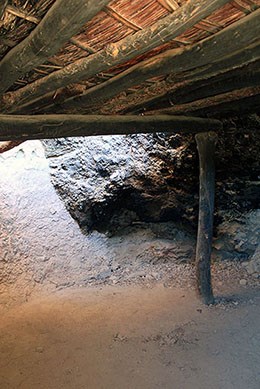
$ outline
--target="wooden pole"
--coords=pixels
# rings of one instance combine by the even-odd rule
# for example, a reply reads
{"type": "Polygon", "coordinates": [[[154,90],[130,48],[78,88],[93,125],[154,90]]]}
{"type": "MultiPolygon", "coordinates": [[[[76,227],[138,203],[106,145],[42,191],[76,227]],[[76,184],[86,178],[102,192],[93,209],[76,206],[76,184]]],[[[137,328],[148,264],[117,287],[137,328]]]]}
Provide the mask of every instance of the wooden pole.
{"type": "Polygon", "coordinates": [[[197,237],[196,258],[197,285],[199,294],[201,297],[204,303],[208,305],[214,303],[214,300],[211,283],[211,257],[212,243],[213,223],[214,203],[215,181],[215,177],[214,156],[217,137],[216,132],[208,132],[206,133],[200,133],[195,136],[199,155],[200,171],[200,191],[199,210],[198,233],[197,237]]]}
{"type": "Polygon", "coordinates": [[[89,115],[0,115],[0,141],[6,141],[38,139],[83,136],[110,135],[118,135],[142,133],[155,133],[159,132],[182,133],[196,133],[200,131],[207,131],[214,126],[215,129],[222,130],[222,122],[214,119],[195,118],[183,116],[162,115],[146,116],[135,116],[137,115],[121,116],[89,115]]]}
{"type": "Polygon", "coordinates": [[[3,15],[4,15],[5,9],[7,5],[8,1],[6,0],[0,0],[0,21],[3,15]]]}
{"type": "MultiPolygon", "coordinates": [[[[117,65],[121,64],[174,39],[199,22],[210,15],[216,10],[232,0],[190,0],[172,14],[160,20],[155,24],[126,37],[119,41],[106,46],[105,48],[90,56],[82,58],[69,65],[42,78],[11,94],[9,103],[12,105],[17,104],[22,105],[33,100],[67,85],[71,83],[75,83],[92,77],[101,72],[106,71],[117,65]]],[[[9,52],[2,61],[5,65],[5,71],[4,73],[0,62],[0,92],[7,89],[6,86],[15,80],[10,78],[10,68],[16,67],[24,69],[24,73],[29,70],[24,68],[24,63],[21,64],[20,58],[15,57],[15,62],[11,61],[9,52]]],[[[53,41],[54,33],[45,28],[44,33],[53,41]]],[[[27,51],[28,47],[26,39],[20,44],[24,44],[27,51]]],[[[28,63],[31,63],[31,55],[26,57],[28,63]]],[[[92,5],[101,3],[100,2],[91,0],[92,5]]],[[[38,58],[41,49],[39,49],[36,57],[38,58]]],[[[56,23],[54,19],[52,23],[54,27],[56,23]]],[[[63,5],[63,9],[66,10],[67,6],[63,5]]],[[[16,47],[12,50],[15,54],[16,47]]],[[[24,50],[23,55],[28,52],[24,50]]]]}
{"type": "Polygon", "coordinates": [[[257,86],[259,83],[256,78],[256,87],[249,87],[228,92],[199,100],[197,100],[184,104],[177,105],[173,107],[160,110],[152,112],[155,114],[182,115],[191,115],[195,116],[206,115],[215,115],[222,112],[226,113],[231,112],[245,112],[243,111],[254,112],[259,106],[259,102],[260,86],[257,86]],[[244,100],[251,97],[252,103],[248,99],[248,105],[243,108],[244,100]],[[258,104],[254,101],[253,97],[256,97],[258,104]],[[240,101],[243,101],[242,106],[241,105],[240,101]]]}
{"type": "MultiPolygon", "coordinates": [[[[140,96],[139,100],[133,98],[133,103],[128,97],[129,104],[125,103],[125,108],[119,110],[120,113],[133,113],[137,114],[142,112],[161,109],[170,105],[170,102],[178,105],[232,90],[250,86],[252,76],[255,78],[260,66],[260,42],[247,47],[234,53],[232,52],[227,56],[214,63],[212,63],[205,68],[198,68],[190,70],[184,73],[174,74],[162,93],[155,95],[155,91],[158,90],[158,82],[146,89],[146,94],[144,95],[142,90],[139,92],[140,96]]],[[[100,100],[103,104],[105,100],[100,96],[100,100]]],[[[114,104],[116,104],[117,99],[114,98],[114,104]]],[[[122,107],[122,96],[120,103],[122,107]]]]}
{"type": "Polygon", "coordinates": [[[35,67],[43,63],[54,54],[74,35],[80,31],[81,27],[95,16],[110,0],[73,0],[65,2],[64,0],[57,0],[31,34],[7,53],[0,63],[0,93],[4,92],[18,79],[35,67]]]}
{"type": "Polygon", "coordinates": [[[0,154],[9,150],[21,144],[22,143],[24,142],[21,141],[7,141],[3,142],[0,142],[0,154]]]}
{"type": "MultiPolygon", "coordinates": [[[[205,73],[211,69],[214,69],[215,63],[221,59],[226,61],[231,52],[234,56],[237,51],[241,51],[241,57],[236,59],[234,66],[238,66],[242,63],[244,55],[244,51],[248,53],[248,46],[251,46],[251,58],[259,56],[259,44],[260,25],[259,21],[260,15],[260,9],[245,17],[214,35],[188,47],[168,50],[151,58],[138,63],[108,80],[88,90],[79,96],[71,97],[63,103],[63,107],[67,109],[92,106],[96,104],[105,102],[131,87],[139,85],[148,79],[158,76],[181,73],[204,67],[205,73]]],[[[25,95],[29,96],[28,91],[34,84],[30,84],[13,93],[10,97],[10,104],[18,103],[20,105],[29,100],[25,95]]],[[[34,94],[33,99],[38,96],[34,94]]],[[[229,61],[232,62],[232,56],[229,61]]],[[[43,79],[47,80],[48,76],[43,79]]],[[[32,100],[32,96],[28,97],[32,100]]]]}

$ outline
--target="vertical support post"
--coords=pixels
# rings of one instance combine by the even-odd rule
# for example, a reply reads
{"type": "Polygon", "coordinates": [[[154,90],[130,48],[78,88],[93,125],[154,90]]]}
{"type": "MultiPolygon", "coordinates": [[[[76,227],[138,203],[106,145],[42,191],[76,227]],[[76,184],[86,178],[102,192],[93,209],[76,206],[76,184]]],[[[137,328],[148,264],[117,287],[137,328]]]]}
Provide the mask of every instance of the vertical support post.
{"type": "Polygon", "coordinates": [[[215,132],[209,132],[205,133],[198,133],[195,137],[199,154],[200,186],[199,209],[198,232],[197,236],[196,257],[196,263],[197,283],[198,291],[204,303],[208,305],[214,303],[214,300],[211,283],[211,257],[212,245],[213,223],[214,206],[215,184],[215,162],[214,164],[215,147],[217,140],[217,136],[215,132]]]}

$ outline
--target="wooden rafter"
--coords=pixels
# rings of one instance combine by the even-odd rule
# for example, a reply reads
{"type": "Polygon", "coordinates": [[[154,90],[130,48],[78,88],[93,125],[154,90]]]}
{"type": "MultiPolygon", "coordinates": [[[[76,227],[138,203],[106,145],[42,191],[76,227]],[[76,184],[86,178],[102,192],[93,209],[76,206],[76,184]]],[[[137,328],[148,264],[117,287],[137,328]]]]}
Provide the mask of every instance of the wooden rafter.
{"type": "Polygon", "coordinates": [[[0,0],[0,21],[5,11],[8,1],[9,0],[0,0]]]}
{"type": "MultiPolygon", "coordinates": [[[[211,69],[214,63],[232,54],[236,54],[237,51],[241,51],[241,59],[236,57],[236,62],[234,66],[243,60],[244,50],[248,58],[259,57],[260,31],[260,25],[259,21],[260,15],[260,10],[258,10],[235,23],[211,37],[189,47],[170,50],[156,56],[151,59],[143,61],[105,82],[97,86],[90,89],[82,95],[69,99],[64,105],[65,109],[84,107],[103,103],[130,87],[139,84],[152,77],[174,73],[178,73],[205,66],[211,69]],[[250,51],[247,50],[250,45],[250,51]]],[[[204,73],[207,73],[207,68],[204,73]]]]}
{"type": "MultiPolygon", "coordinates": [[[[230,91],[236,89],[259,85],[260,46],[260,42],[239,50],[238,50],[217,61],[206,66],[199,67],[183,73],[174,73],[164,85],[160,82],[156,82],[134,94],[123,96],[121,95],[104,105],[113,92],[110,88],[104,88],[96,87],[89,89],[88,101],[83,111],[89,114],[93,113],[97,114],[108,113],[119,114],[133,113],[137,114],[151,110],[164,108],[171,105],[176,105],[230,91]],[[95,91],[99,92],[95,97],[95,91]]],[[[24,113],[41,109],[38,101],[36,103],[19,110],[14,110],[14,113],[24,113]]],[[[59,107],[59,112],[65,112],[73,108],[75,112],[79,107],[73,99],[73,105],[65,104],[59,107]]],[[[47,112],[51,112],[52,107],[46,107],[48,100],[43,111],[47,112]]]]}
{"type": "MultiPolygon", "coordinates": [[[[193,70],[179,76],[175,74],[168,88],[165,92],[155,95],[154,88],[156,91],[156,84],[151,90],[150,94],[153,93],[153,97],[142,96],[131,103],[126,99],[124,108],[122,101],[121,106],[120,113],[139,113],[155,109],[159,109],[171,105],[180,104],[226,92],[231,91],[235,88],[237,89],[257,85],[260,83],[258,70],[260,66],[260,43],[247,47],[247,48],[230,55],[219,61],[205,68],[193,70]]],[[[117,99],[112,103],[116,106],[117,99]]]]}
{"type": "MultiPolygon", "coordinates": [[[[132,59],[137,56],[174,39],[191,27],[211,14],[217,9],[229,2],[230,0],[191,0],[173,13],[149,27],[123,39],[115,44],[111,44],[99,52],[88,57],[80,59],[58,71],[54,72],[47,76],[28,85],[9,96],[11,105],[17,104],[21,105],[33,99],[36,99],[50,92],[74,82],[89,78],[114,66],[132,59]]],[[[8,105],[8,95],[6,101],[8,105]]],[[[53,35],[48,32],[48,35],[53,35]]]]}
{"type": "Polygon", "coordinates": [[[0,63],[0,94],[6,91],[14,82],[36,66],[44,62],[53,55],[74,35],[79,32],[80,28],[105,6],[110,0],[90,0],[86,1],[82,0],[75,0],[67,2],[65,7],[63,0],[57,0],[39,24],[26,39],[9,51],[0,63]]]}
{"type": "Polygon", "coordinates": [[[133,30],[136,31],[142,30],[142,28],[138,25],[127,18],[120,14],[110,6],[106,6],[106,10],[107,14],[111,16],[120,22],[124,25],[133,30]]]}
{"type": "Polygon", "coordinates": [[[73,38],[70,39],[70,43],[71,43],[83,50],[86,51],[90,54],[93,54],[97,51],[93,49],[93,48],[86,44],[73,37],[73,38]]]}
{"type": "Polygon", "coordinates": [[[39,23],[39,19],[36,17],[29,14],[23,10],[10,5],[7,5],[6,9],[4,10],[7,12],[22,19],[26,20],[32,23],[37,24],[39,23]]]}
{"type": "Polygon", "coordinates": [[[219,120],[187,117],[167,115],[151,116],[136,116],[132,115],[128,116],[75,115],[0,115],[0,141],[7,141],[51,138],[81,136],[110,135],[117,135],[143,133],[170,132],[175,133],[194,133],[211,130],[218,130],[222,129],[222,124],[219,120]]]}
{"type": "Polygon", "coordinates": [[[242,112],[252,112],[256,111],[260,109],[260,85],[255,87],[249,87],[221,94],[215,96],[194,101],[184,104],[177,105],[173,107],[160,110],[154,112],[154,114],[190,115],[198,116],[203,115],[214,115],[219,113],[242,112]],[[247,101],[247,104],[244,102],[247,101]]]}
{"type": "Polygon", "coordinates": [[[0,154],[5,152],[21,144],[24,141],[7,141],[3,142],[0,142],[0,154]]]}
{"type": "Polygon", "coordinates": [[[177,1],[173,0],[157,0],[164,8],[171,12],[173,12],[180,7],[177,1]]]}

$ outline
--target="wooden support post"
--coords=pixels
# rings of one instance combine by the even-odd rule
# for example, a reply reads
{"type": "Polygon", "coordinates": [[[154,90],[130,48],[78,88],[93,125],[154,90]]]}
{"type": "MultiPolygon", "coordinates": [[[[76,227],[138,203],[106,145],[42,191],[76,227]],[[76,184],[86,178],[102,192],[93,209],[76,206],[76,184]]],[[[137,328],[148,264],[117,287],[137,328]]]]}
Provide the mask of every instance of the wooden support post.
{"type": "Polygon", "coordinates": [[[216,132],[209,132],[205,133],[200,133],[195,136],[199,155],[200,169],[200,189],[199,210],[198,233],[197,237],[196,258],[197,285],[199,293],[204,303],[208,305],[214,303],[214,300],[211,283],[211,257],[212,243],[213,221],[214,203],[215,181],[215,175],[214,156],[217,137],[216,132]]]}

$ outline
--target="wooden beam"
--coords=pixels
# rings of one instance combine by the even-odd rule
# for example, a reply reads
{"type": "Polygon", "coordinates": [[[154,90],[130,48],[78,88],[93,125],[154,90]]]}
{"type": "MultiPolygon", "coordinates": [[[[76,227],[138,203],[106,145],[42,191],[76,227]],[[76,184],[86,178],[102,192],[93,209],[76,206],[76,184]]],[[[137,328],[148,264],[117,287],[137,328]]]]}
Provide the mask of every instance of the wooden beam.
{"type": "MultiPolygon", "coordinates": [[[[259,84],[259,72],[258,72],[260,61],[260,42],[235,52],[214,63],[202,67],[196,68],[184,73],[176,73],[168,77],[168,81],[156,83],[133,94],[124,96],[121,95],[104,104],[112,91],[109,87],[103,89],[98,86],[89,90],[90,93],[90,100],[96,104],[87,107],[83,107],[84,114],[126,114],[130,113],[138,114],[153,110],[156,110],[192,101],[222,93],[259,84]],[[158,90],[165,90],[165,92],[158,94],[158,90]],[[97,94],[93,100],[91,97],[95,94],[95,90],[97,94]]],[[[41,100],[18,110],[14,108],[14,113],[19,114],[25,114],[29,112],[42,111],[47,113],[51,113],[52,105],[49,105],[50,97],[47,101],[41,100]]],[[[78,109],[77,105],[71,107],[66,103],[55,109],[60,113],[78,109]]]]}
{"type": "Polygon", "coordinates": [[[219,120],[187,117],[166,115],[154,116],[121,116],[75,115],[34,115],[30,116],[26,115],[0,115],[0,141],[38,139],[81,136],[112,135],[117,135],[143,133],[170,132],[175,133],[195,133],[208,130],[213,128],[222,129],[222,124],[219,120]]]}
{"type": "MultiPolygon", "coordinates": [[[[65,109],[77,108],[95,104],[98,102],[101,104],[117,95],[131,86],[137,85],[150,78],[167,74],[184,72],[204,66],[209,67],[221,58],[226,56],[239,50],[246,50],[248,45],[252,46],[255,42],[259,44],[260,28],[260,10],[258,10],[211,37],[200,42],[185,49],[180,49],[170,50],[151,59],[142,62],[125,71],[102,84],[90,89],[85,93],[79,96],[69,99],[63,105],[65,109]]],[[[259,52],[259,45],[257,49],[259,52]]]]}
{"type": "MultiPolygon", "coordinates": [[[[109,45],[102,50],[86,58],[82,58],[67,66],[20,89],[9,96],[9,106],[16,104],[22,105],[29,101],[34,100],[50,92],[67,85],[93,76],[112,67],[130,60],[163,44],[172,40],[200,21],[208,16],[217,9],[231,1],[229,0],[190,0],[175,12],[160,20],[152,26],[137,32],[133,35],[128,36],[120,41],[109,45]]],[[[52,40],[53,35],[49,31],[48,33],[52,40]]],[[[5,100],[8,107],[8,95],[5,100]]],[[[100,2],[91,1],[96,4],[100,2]]],[[[6,68],[6,75],[8,73],[6,68]]]]}
{"type": "MultiPolygon", "coordinates": [[[[131,87],[139,84],[150,78],[158,76],[189,71],[204,66],[210,68],[214,68],[214,63],[237,51],[246,51],[248,46],[252,46],[255,44],[256,55],[259,56],[260,16],[260,10],[258,10],[247,16],[216,34],[198,43],[186,48],[175,49],[167,51],[148,60],[141,62],[107,81],[89,90],[83,94],[69,99],[64,103],[64,108],[67,109],[91,106],[100,102],[101,104],[131,87]]],[[[238,66],[240,60],[236,56],[238,66]]],[[[252,56],[255,55],[253,51],[252,56]]]]}
{"type": "Polygon", "coordinates": [[[7,5],[6,10],[6,12],[20,18],[28,21],[32,23],[37,24],[39,23],[39,19],[36,17],[32,15],[31,15],[27,12],[20,8],[15,7],[10,5],[7,5]]]}
{"type": "Polygon", "coordinates": [[[253,112],[260,108],[260,85],[255,87],[250,87],[237,90],[217,95],[212,97],[206,98],[199,100],[193,101],[189,103],[177,105],[173,107],[160,110],[154,112],[154,114],[191,115],[197,116],[214,115],[221,112],[226,113],[239,111],[244,112],[253,112]],[[247,105],[243,105],[245,101],[247,101],[247,105]]]}
{"type": "MultiPolygon", "coordinates": [[[[184,103],[226,92],[235,89],[252,86],[252,82],[259,82],[257,74],[254,70],[259,69],[260,61],[260,41],[259,44],[251,46],[228,56],[221,60],[204,68],[193,69],[183,74],[174,74],[167,83],[166,81],[165,92],[156,95],[157,84],[147,89],[146,96],[141,90],[140,97],[134,95],[131,102],[129,99],[120,100],[120,105],[124,107],[117,112],[124,113],[135,113],[135,114],[157,109],[166,108],[167,106],[184,103]],[[149,98],[149,92],[152,97],[149,98]]],[[[114,99],[113,105],[117,105],[117,99],[114,99]]]]}
{"type": "Polygon", "coordinates": [[[9,150],[21,144],[24,141],[7,141],[3,142],[0,142],[0,154],[9,150]]]}
{"type": "Polygon", "coordinates": [[[204,80],[204,83],[202,80],[198,80],[191,85],[187,86],[175,93],[171,95],[171,99],[172,105],[177,104],[187,103],[201,99],[216,96],[220,94],[232,93],[232,92],[251,87],[255,87],[260,86],[260,63],[258,60],[253,67],[246,66],[244,69],[240,69],[236,72],[230,72],[214,77],[204,80]],[[250,70],[254,67],[254,71],[250,70]]]}
{"type": "Polygon", "coordinates": [[[0,94],[6,91],[14,82],[36,66],[44,62],[58,51],[72,36],[79,32],[80,28],[103,8],[110,0],[75,0],[66,2],[66,6],[63,0],[57,0],[38,25],[26,39],[9,51],[0,63],[0,94]]]}
{"type": "Polygon", "coordinates": [[[200,188],[199,211],[198,232],[197,236],[196,259],[197,284],[199,293],[204,303],[208,305],[214,302],[211,283],[211,265],[210,267],[212,246],[213,224],[214,204],[215,182],[215,173],[214,158],[217,136],[215,132],[210,132],[206,133],[200,133],[195,136],[198,149],[200,165],[200,188]]]}
{"type": "Polygon", "coordinates": [[[199,109],[193,113],[195,117],[196,116],[215,117],[222,118],[233,115],[243,115],[255,113],[260,113],[260,91],[257,93],[252,92],[247,95],[242,96],[238,99],[232,101],[231,100],[217,104],[201,109],[199,109]],[[202,114],[203,111],[203,116],[202,114]]]}
{"type": "Polygon", "coordinates": [[[0,0],[0,21],[3,15],[4,15],[5,11],[8,1],[9,0],[0,0]]]}

